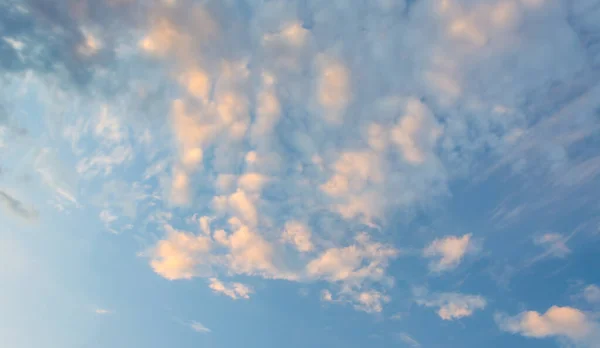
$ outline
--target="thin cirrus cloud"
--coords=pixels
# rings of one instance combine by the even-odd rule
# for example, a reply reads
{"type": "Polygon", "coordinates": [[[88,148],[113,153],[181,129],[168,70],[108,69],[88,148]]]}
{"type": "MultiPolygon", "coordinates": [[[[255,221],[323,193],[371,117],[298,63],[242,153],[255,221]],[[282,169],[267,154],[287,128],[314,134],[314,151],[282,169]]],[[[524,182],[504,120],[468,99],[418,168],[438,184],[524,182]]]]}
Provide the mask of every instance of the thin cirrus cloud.
{"type": "Polygon", "coordinates": [[[107,315],[112,314],[115,312],[113,311],[108,309],[102,308],[98,308],[94,310],[94,314],[95,313],[99,315],[107,315]]]}
{"type": "Polygon", "coordinates": [[[189,325],[192,330],[198,333],[207,334],[207,333],[211,333],[212,331],[201,323],[196,321],[192,321],[189,325]]]}
{"type": "Polygon", "coordinates": [[[563,258],[572,252],[566,244],[568,238],[556,233],[548,233],[534,238],[534,243],[546,249],[546,255],[558,258],[563,258]]]}

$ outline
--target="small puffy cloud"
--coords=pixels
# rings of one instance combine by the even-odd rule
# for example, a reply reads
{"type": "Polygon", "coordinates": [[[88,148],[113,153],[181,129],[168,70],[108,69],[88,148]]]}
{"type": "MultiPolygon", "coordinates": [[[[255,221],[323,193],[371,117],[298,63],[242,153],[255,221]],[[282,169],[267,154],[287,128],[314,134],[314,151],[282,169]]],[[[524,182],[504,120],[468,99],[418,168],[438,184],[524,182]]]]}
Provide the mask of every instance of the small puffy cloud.
{"type": "Polygon", "coordinates": [[[332,302],[333,300],[333,296],[331,292],[332,291],[327,290],[323,290],[322,292],[321,290],[321,300],[327,302],[332,302]]]}
{"type": "Polygon", "coordinates": [[[341,62],[329,57],[322,57],[319,68],[319,75],[317,89],[317,99],[319,103],[325,110],[324,116],[327,122],[335,123],[339,123],[351,96],[350,73],[347,67],[341,62]]]}
{"type": "Polygon", "coordinates": [[[600,304],[600,287],[599,287],[595,285],[589,285],[584,289],[583,294],[585,300],[591,304],[600,304]]]}
{"type": "Polygon", "coordinates": [[[279,273],[278,269],[273,263],[273,246],[259,234],[250,229],[249,227],[242,225],[233,233],[225,238],[220,238],[225,244],[229,248],[230,252],[227,257],[229,270],[239,274],[261,274],[267,277],[280,278],[285,278],[285,276],[279,273]]]}
{"type": "Polygon", "coordinates": [[[307,264],[306,269],[308,276],[314,278],[324,278],[334,282],[359,283],[366,279],[375,280],[381,280],[384,276],[384,269],[392,258],[396,257],[398,252],[395,248],[371,241],[368,235],[363,233],[358,235],[355,239],[355,244],[342,248],[331,248],[327,250],[307,264]]]}
{"type": "Polygon", "coordinates": [[[285,224],[285,229],[282,235],[283,241],[291,244],[295,246],[298,251],[303,252],[309,252],[313,250],[314,246],[311,240],[311,232],[309,228],[304,224],[300,222],[296,221],[290,221],[285,224]]]}
{"type": "Polygon", "coordinates": [[[563,258],[567,256],[571,251],[566,244],[567,238],[557,233],[548,233],[540,236],[536,236],[533,243],[546,249],[546,255],[558,258],[563,258]]]}
{"type": "Polygon", "coordinates": [[[454,236],[450,236],[440,239],[436,239],[428,246],[423,251],[423,255],[428,258],[433,259],[429,264],[430,270],[434,272],[441,272],[450,270],[456,268],[462,260],[466,253],[468,252],[471,238],[471,234],[467,234],[460,237],[454,236]]]}
{"type": "Polygon", "coordinates": [[[414,98],[407,100],[405,108],[406,114],[401,118],[398,124],[391,131],[390,138],[400,149],[406,161],[412,164],[419,164],[423,163],[441,134],[441,128],[426,105],[414,98]]]}
{"type": "Polygon", "coordinates": [[[210,329],[205,326],[201,323],[200,322],[192,321],[189,325],[192,330],[199,333],[210,333],[211,331],[210,329]]]}
{"type": "Polygon", "coordinates": [[[203,235],[197,236],[191,233],[177,230],[169,225],[165,225],[165,229],[167,233],[167,238],[158,242],[152,253],[151,266],[155,272],[170,280],[181,279],[190,279],[200,272],[199,266],[209,264],[208,260],[210,257],[209,252],[212,247],[212,243],[211,239],[203,235]]]}
{"type": "Polygon", "coordinates": [[[229,297],[235,300],[240,299],[250,299],[250,294],[254,292],[250,287],[244,284],[236,282],[230,283],[225,283],[216,278],[210,278],[209,286],[215,293],[219,293],[229,297]]]}
{"type": "Polygon", "coordinates": [[[354,308],[368,313],[380,313],[383,309],[383,304],[390,301],[390,297],[379,292],[374,290],[369,291],[361,292],[355,295],[354,304],[354,308]]]}
{"type": "Polygon", "coordinates": [[[552,337],[561,338],[565,338],[583,345],[587,347],[595,347],[598,341],[594,341],[600,331],[600,325],[589,315],[576,308],[566,307],[552,306],[544,314],[534,311],[529,311],[523,312],[515,316],[508,316],[504,314],[495,314],[495,321],[501,330],[514,334],[519,334],[526,337],[541,338],[552,337]]]}
{"type": "Polygon", "coordinates": [[[476,295],[469,295],[458,293],[442,293],[429,295],[426,293],[417,293],[417,297],[416,302],[420,305],[427,307],[437,308],[437,315],[444,320],[454,320],[471,316],[477,310],[481,310],[485,308],[488,302],[482,296],[476,295]]]}

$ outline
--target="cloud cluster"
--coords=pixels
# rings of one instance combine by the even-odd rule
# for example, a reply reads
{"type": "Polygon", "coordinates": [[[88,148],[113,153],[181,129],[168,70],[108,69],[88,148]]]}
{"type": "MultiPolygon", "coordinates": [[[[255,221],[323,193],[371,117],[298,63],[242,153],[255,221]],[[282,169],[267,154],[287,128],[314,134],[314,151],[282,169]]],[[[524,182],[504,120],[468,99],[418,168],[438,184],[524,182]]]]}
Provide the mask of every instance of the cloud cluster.
{"type": "MultiPolygon", "coordinates": [[[[241,8],[236,1],[107,1],[0,0],[2,68],[17,79],[27,73],[40,75],[38,89],[48,79],[69,85],[57,100],[66,105],[52,108],[53,114],[69,115],[56,133],[73,147],[78,177],[94,188],[97,180],[105,180],[98,202],[111,197],[98,214],[106,225],[116,222],[114,214],[126,215],[144,228],[162,233],[145,254],[154,272],[170,280],[206,277],[212,289],[233,298],[246,298],[250,292],[237,283],[220,282],[223,277],[241,275],[306,282],[326,281],[328,298],[350,303],[359,310],[378,313],[390,299],[386,292],[393,283],[387,267],[400,254],[385,232],[393,229],[389,222],[398,210],[411,216],[448,197],[452,180],[490,175],[477,172],[478,166],[496,160],[499,166],[510,165],[514,173],[525,173],[529,163],[561,173],[569,162],[581,164],[577,173],[562,177],[576,183],[582,170],[592,177],[598,172],[595,163],[568,158],[568,146],[590,137],[596,121],[588,115],[595,105],[590,101],[575,123],[568,114],[557,114],[549,125],[539,120],[551,110],[574,103],[581,94],[595,100],[593,74],[600,57],[594,7],[575,0],[568,6],[556,1],[516,0],[446,0],[345,2],[295,1],[248,2],[241,8]],[[123,173],[134,182],[107,181],[123,173]],[[572,94],[574,84],[582,93],[572,94]]],[[[473,235],[439,237],[422,251],[433,273],[455,269],[473,247],[473,235]]],[[[467,316],[486,306],[483,298],[447,294],[420,300],[422,305],[437,308],[439,316],[449,320],[467,316]]],[[[63,199],[78,203],[75,191],[44,169],[39,172],[63,199]]],[[[538,242],[557,253],[567,253],[552,236],[538,242]]],[[[6,194],[2,199],[14,210],[20,207],[6,194]]]]}

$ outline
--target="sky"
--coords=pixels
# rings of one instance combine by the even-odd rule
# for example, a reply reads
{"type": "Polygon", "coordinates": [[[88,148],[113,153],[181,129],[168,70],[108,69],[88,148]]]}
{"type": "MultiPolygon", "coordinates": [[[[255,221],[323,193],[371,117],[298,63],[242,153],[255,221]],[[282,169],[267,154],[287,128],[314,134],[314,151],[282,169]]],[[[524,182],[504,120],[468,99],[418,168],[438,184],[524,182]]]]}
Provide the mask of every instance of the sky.
{"type": "Polygon", "coordinates": [[[600,347],[600,0],[0,0],[0,336],[7,348],[110,348],[419,347],[600,347]]]}

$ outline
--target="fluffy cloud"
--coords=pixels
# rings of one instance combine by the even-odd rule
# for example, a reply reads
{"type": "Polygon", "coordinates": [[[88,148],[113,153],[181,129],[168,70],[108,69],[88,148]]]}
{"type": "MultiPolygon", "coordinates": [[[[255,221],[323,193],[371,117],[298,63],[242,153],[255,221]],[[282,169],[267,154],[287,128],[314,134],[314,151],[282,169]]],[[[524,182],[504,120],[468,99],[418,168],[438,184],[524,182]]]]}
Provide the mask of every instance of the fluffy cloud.
{"type": "MultiPolygon", "coordinates": [[[[2,71],[10,71],[10,98],[30,102],[16,92],[37,81],[34,90],[46,91],[48,115],[65,115],[47,139],[63,139],[72,146],[82,186],[88,189],[108,177],[144,178],[143,186],[128,181],[113,190],[143,192],[144,199],[127,200],[120,208],[101,207],[116,216],[126,211],[140,212],[144,231],[157,228],[166,232],[148,254],[153,271],[168,279],[213,278],[223,274],[306,281],[326,280],[341,302],[348,301],[361,310],[377,312],[387,300],[385,289],[393,282],[386,269],[398,250],[382,241],[386,236],[372,231],[390,229],[388,218],[400,211],[410,216],[449,195],[450,181],[474,177],[481,157],[513,168],[516,174],[530,163],[559,173],[571,163],[579,164],[557,181],[562,188],[595,176],[598,163],[570,158],[569,146],[592,135],[598,121],[592,117],[597,94],[594,70],[600,60],[595,8],[579,0],[568,6],[549,1],[366,1],[347,6],[341,2],[247,2],[247,8],[236,7],[237,2],[206,1],[201,4],[187,0],[154,3],[140,7],[137,1],[53,1],[31,0],[22,5],[0,0],[2,71]],[[181,222],[179,214],[203,216],[190,232],[163,225],[181,222]],[[560,105],[586,104],[555,115],[551,122],[539,122],[560,105]],[[575,96],[573,85],[587,92],[575,96]]],[[[472,245],[471,235],[435,239],[423,252],[435,273],[457,268],[472,245]]],[[[41,170],[47,182],[64,200],[78,203],[76,180],[57,180],[41,170]]],[[[478,301],[444,307],[443,315],[452,319],[472,313],[478,301]]],[[[6,194],[1,198],[10,209],[22,207],[6,194]]],[[[546,240],[539,245],[556,245],[557,240],[546,240]]],[[[111,214],[99,218],[114,221],[111,214]]]]}
{"type": "Polygon", "coordinates": [[[421,306],[437,308],[437,314],[444,320],[454,320],[473,315],[474,311],[484,309],[488,303],[482,296],[476,295],[469,295],[457,293],[449,293],[429,294],[425,293],[418,293],[416,301],[421,306]]]}
{"type": "Polygon", "coordinates": [[[205,261],[211,258],[209,253],[212,247],[212,241],[207,236],[197,236],[185,231],[180,231],[175,229],[169,225],[165,225],[165,229],[167,233],[167,238],[158,242],[152,253],[152,257],[151,266],[155,272],[166,278],[171,280],[180,279],[189,279],[199,274],[203,274],[200,268],[211,262],[205,261]]]}
{"type": "Polygon", "coordinates": [[[306,225],[296,221],[290,221],[285,224],[285,229],[282,235],[282,237],[285,242],[293,244],[299,252],[309,252],[313,250],[314,246],[311,239],[311,231],[306,225]]]}
{"type": "Polygon", "coordinates": [[[235,300],[240,298],[243,299],[250,299],[250,294],[254,291],[249,287],[241,283],[233,282],[235,283],[224,283],[216,278],[210,278],[209,288],[213,290],[216,293],[220,293],[229,297],[235,300]]]}
{"type": "Polygon", "coordinates": [[[398,253],[397,249],[378,243],[373,243],[367,234],[359,234],[355,240],[356,243],[350,246],[342,248],[331,248],[324,251],[321,255],[309,262],[306,266],[306,270],[309,277],[318,278],[323,278],[335,282],[341,282],[349,284],[360,283],[365,280],[372,280],[376,281],[381,280],[384,276],[384,270],[390,259],[396,257],[398,253]]]}
{"type": "Polygon", "coordinates": [[[583,295],[585,299],[585,300],[591,304],[600,304],[600,287],[599,287],[595,285],[588,285],[584,290],[583,295]]]}
{"type": "Polygon", "coordinates": [[[565,338],[588,347],[594,347],[597,343],[598,334],[600,326],[592,317],[576,308],[567,307],[552,306],[546,312],[542,314],[535,311],[529,311],[523,312],[515,316],[509,316],[502,314],[496,314],[495,319],[499,327],[504,331],[514,334],[519,334],[528,337],[538,338],[553,337],[565,338]]]}
{"type": "Polygon", "coordinates": [[[423,250],[423,254],[425,257],[433,259],[429,265],[430,270],[437,272],[441,272],[450,270],[456,268],[462,260],[465,255],[469,250],[471,237],[471,234],[466,234],[461,237],[451,236],[435,240],[423,250]]]}

